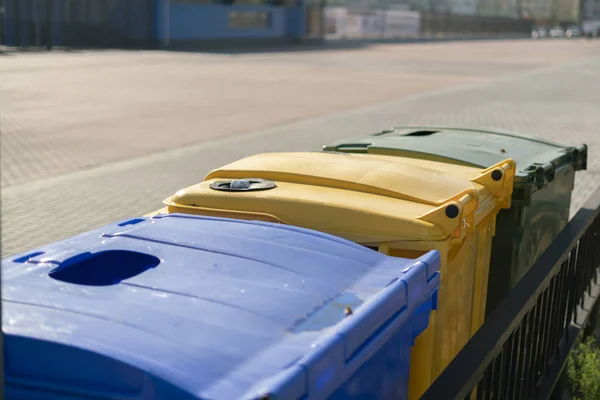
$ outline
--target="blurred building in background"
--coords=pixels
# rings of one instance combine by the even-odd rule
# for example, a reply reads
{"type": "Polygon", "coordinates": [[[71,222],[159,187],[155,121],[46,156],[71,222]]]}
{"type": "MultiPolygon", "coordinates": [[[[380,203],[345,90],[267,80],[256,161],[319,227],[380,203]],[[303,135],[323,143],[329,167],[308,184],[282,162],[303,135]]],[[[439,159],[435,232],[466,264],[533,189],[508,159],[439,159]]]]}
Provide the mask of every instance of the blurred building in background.
{"type": "Polygon", "coordinates": [[[449,4],[449,0],[412,0],[411,4],[411,8],[416,11],[434,13],[432,12],[445,13],[450,9],[449,4]]]}
{"type": "Polygon", "coordinates": [[[477,4],[479,0],[411,0],[411,8],[416,11],[427,13],[449,13],[459,15],[475,15],[477,12],[477,4]]]}
{"type": "Polygon", "coordinates": [[[534,24],[578,23],[582,19],[600,19],[600,0],[1,0],[0,43],[12,46],[45,46],[138,48],[192,46],[223,46],[235,42],[239,45],[294,42],[307,39],[454,37],[485,36],[503,34],[528,35],[534,24]]]}
{"type": "MultiPolygon", "coordinates": [[[[519,18],[519,4],[520,0],[477,0],[477,14],[481,16],[498,17],[515,18],[519,18]]],[[[524,1],[528,0],[521,0],[524,1]]]]}
{"type": "Polygon", "coordinates": [[[452,14],[461,15],[477,15],[477,0],[450,0],[449,3],[450,6],[449,9],[452,14]]]}
{"type": "Polygon", "coordinates": [[[567,1],[575,2],[577,0],[518,0],[517,4],[519,9],[520,15],[524,18],[535,20],[542,20],[547,21],[553,18],[553,13],[556,14],[557,3],[567,1]]]}
{"type": "Polygon", "coordinates": [[[577,23],[581,18],[581,0],[554,0],[551,6],[551,18],[555,21],[566,23],[568,22],[573,23],[577,23]]]}
{"type": "Polygon", "coordinates": [[[581,16],[583,20],[600,20],[600,0],[582,0],[581,9],[581,16]]]}

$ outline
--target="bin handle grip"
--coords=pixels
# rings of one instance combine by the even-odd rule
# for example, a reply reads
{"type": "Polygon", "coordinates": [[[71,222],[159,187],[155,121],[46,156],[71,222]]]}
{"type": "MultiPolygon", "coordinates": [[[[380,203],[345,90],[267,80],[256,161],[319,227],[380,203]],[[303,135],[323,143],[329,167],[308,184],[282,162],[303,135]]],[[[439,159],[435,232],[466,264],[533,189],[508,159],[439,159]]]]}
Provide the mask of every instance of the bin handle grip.
{"type": "Polygon", "coordinates": [[[267,213],[232,210],[228,210],[212,208],[207,208],[177,204],[177,205],[165,203],[168,205],[168,213],[175,213],[179,209],[184,209],[186,214],[191,214],[218,217],[233,218],[231,217],[248,220],[257,220],[267,222],[279,223],[288,225],[290,224],[273,215],[267,213]]]}

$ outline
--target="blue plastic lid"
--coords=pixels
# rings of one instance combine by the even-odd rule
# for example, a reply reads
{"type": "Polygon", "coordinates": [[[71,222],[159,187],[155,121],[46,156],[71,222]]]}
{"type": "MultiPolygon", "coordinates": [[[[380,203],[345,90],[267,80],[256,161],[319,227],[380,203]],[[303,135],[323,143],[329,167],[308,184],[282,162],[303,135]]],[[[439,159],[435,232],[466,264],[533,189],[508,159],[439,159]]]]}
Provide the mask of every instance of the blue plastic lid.
{"type": "Polygon", "coordinates": [[[376,337],[403,323],[432,296],[439,284],[439,254],[433,251],[416,260],[395,259],[343,239],[302,228],[258,222],[173,214],[127,221],[90,232],[2,261],[3,286],[2,291],[6,381],[9,391],[35,393],[35,399],[65,398],[57,394],[68,394],[69,398],[109,398],[214,399],[255,398],[266,392],[289,400],[315,394],[327,396],[359,367],[377,343],[376,337]],[[352,309],[352,315],[345,316],[346,306],[352,309]]]}

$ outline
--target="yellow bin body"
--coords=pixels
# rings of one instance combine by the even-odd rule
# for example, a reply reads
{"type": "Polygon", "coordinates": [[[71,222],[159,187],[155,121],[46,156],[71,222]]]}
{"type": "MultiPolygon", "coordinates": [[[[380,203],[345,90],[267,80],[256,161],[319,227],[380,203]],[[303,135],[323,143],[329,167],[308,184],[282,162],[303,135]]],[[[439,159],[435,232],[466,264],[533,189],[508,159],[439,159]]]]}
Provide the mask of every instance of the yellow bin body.
{"type": "Polygon", "coordinates": [[[382,252],[400,257],[414,257],[434,249],[440,252],[442,260],[437,310],[432,313],[428,329],[417,338],[411,357],[409,399],[418,399],[467,342],[483,322],[484,317],[492,237],[494,233],[496,216],[499,210],[510,206],[515,165],[510,159],[484,170],[429,161],[386,156],[332,153],[270,153],[248,157],[213,171],[200,183],[179,191],[164,201],[167,207],[155,213],[187,213],[278,222],[327,232],[369,246],[375,246],[382,252]],[[254,190],[230,190],[228,185],[233,179],[268,180],[274,187],[254,190]]]}

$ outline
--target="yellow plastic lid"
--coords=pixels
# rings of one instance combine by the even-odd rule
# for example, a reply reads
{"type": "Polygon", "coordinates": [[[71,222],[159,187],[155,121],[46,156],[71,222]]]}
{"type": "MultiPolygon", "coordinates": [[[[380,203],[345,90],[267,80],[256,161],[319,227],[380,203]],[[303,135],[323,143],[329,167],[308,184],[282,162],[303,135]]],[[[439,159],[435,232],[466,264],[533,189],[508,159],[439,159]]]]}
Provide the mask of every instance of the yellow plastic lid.
{"type": "Polygon", "coordinates": [[[268,153],[245,158],[213,171],[206,177],[205,181],[182,190],[164,201],[170,211],[271,221],[306,227],[338,235],[364,244],[410,240],[440,241],[450,237],[461,239],[469,230],[495,210],[509,206],[515,169],[514,162],[509,159],[485,170],[436,162],[388,156],[336,153],[268,153]],[[232,180],[243,180],[235,183],[239,188],[230,188],[232,180]]]}

